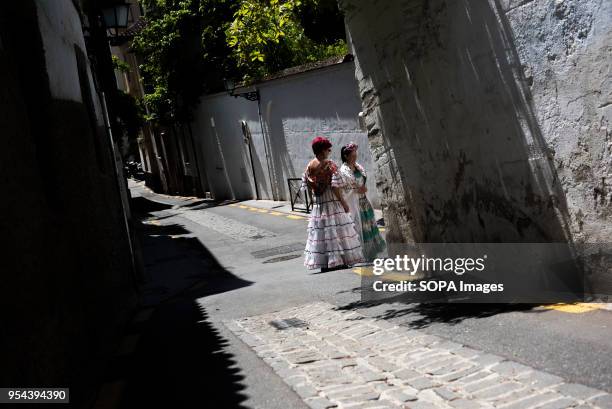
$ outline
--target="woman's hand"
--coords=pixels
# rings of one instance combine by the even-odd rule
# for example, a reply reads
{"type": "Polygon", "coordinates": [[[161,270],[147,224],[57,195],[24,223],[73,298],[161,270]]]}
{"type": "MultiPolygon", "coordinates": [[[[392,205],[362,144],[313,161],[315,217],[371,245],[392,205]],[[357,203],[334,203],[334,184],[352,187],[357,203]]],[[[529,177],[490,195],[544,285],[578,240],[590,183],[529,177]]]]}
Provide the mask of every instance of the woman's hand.
{"type": "Polygon", "coordinates": [[[307,176],[306,181],[307,181],[307,185],[312,189],[314,189],[316,187],[316,183],[314,179],[309,176],[307,176]]]}

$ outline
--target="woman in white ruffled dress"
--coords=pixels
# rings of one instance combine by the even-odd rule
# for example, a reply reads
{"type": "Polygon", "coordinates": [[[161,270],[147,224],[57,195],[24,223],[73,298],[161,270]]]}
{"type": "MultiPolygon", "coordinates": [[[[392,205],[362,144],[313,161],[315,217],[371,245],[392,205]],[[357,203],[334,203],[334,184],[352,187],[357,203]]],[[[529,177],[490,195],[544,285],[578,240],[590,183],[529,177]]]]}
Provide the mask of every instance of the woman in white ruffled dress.
{"type": "Polygon", "coordinates": [[[366,185],[366,180],[367,176],[365,170],[357,161],[357,152],[358,146],[354,143],[350,143],[341,148],[341,158],[343,163],[340,169],[341,183],[343,194],[361,241],[363,254],[366,261],[371,262],[385,249],[386,245],[384,240],[377,226],[374,211],[372,206],[366,195],[367,190],[366,185]]]}
{"type": "Polygon", "coordinates": [[[346,202],[343,197],[340,189],[341,181],[337,165],[327,158],[331,155],[331,143],[326,138],[317,137],[313,140],[312,148],[316,157],[309,162],[303,177],[303,181],[313,192],[313,206],[308,225],[308,236],[305,251],[305,266],[309,269],[320,269],[324,271],[336,267],[348,266],[364,262],[360,240],[346,202]]]}

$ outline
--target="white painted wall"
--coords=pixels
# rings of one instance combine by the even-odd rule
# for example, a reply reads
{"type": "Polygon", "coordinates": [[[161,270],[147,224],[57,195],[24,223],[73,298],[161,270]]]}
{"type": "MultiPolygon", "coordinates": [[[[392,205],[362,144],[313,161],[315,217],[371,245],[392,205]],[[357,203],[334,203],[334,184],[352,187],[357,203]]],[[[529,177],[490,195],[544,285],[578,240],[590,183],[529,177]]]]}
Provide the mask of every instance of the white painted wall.
{"type": "MultiPolygon", "coordinates": [[[[79,14],[71,0],[37,0],[36,4],[39,26],[45,54],[45,59],[51,96],[57,99],[69,100],[83,103],[82,99],[75,50],[75,45],[83,51],[84,55],[87,55],[79,14]]],[[[98,98],[94,94],[93,99],[98,125],[103,126],[104,120],[98,98]]],[[[95,89],[89,65],[87,71],[91,91],[95,89]]]]}
{"type": "Polygon", "coordinates": [[[358,115],[361,109],[352,63],[344,63],[259,84],[262,123],[259,121],[258,104],[241,98],[234,98],[224,94],[218,94],[203,98],[197,110],[193,128],[201,165],[205,167],[213,195],[218,199],[227,198],[245,199],[256,197],[247,147],[243,140],[240,123],[243,119],[248,123],[253,139],[253,155],[256,177],[262,199],[289,200],[287,178],[300,177],[308,162],[313,156],[310,144],[315,135],[324,135],[333,142],[333,159],[340,163],[340,146],[352,141],[360,145],[359,160],[373,175],[368,180],[369,196],[375,207],[380,206],[372,169],[373,163],[368,144],[366,132],[359,128],[358,115]],[[249,178],[245,182],[244,171],[249,178]]]}
{"type": "MultiPolygon", "coordinates": [[[[200,166],[205,172],[209,187],[215,198],[220,199],[250,199],[255,197],[255,192],[250,161],[247,146],[242,135],[241,126],[241,121],[247,121],[255,140],[262,137],[257,112],[257,104],[241,98],[235,98],[225,94],[217,94],[203,98],[196,112],[195,119],[192,125],[192,129],[200,166]]],[[[256,175],[263,198],[271,197],[267,175],[265,157],[253,150],[256,166],[256,175]]],[[[262,143],[255,142],[256,146],[262,143]]]]}
{"type": "Polygon", "coordinates": [[[82,102],[74,48],[75,43],[85,52],[85,48],[79,15],[70,0],[57,0],[53,1],[39,0],[36,3],[40,30],[44,48],[51,92],[52,96],[56,98],[82,102]]]}

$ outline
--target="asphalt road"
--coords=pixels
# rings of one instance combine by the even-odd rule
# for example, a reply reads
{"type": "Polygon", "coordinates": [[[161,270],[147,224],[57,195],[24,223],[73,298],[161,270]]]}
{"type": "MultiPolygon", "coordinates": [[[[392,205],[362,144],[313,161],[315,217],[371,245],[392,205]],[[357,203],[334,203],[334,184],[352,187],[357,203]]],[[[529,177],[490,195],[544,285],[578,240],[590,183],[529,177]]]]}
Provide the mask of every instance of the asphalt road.
{"type": "MultiPolygon", "coordinates": [[[[319,300],[358,309],[363,314],[381,318],[425,331],[474,348],[506,357],[563,377],[568,380],[612,392],[612,311],[599,309],[574,313],[534,306],[514,307],[491,305],[455,305],[387,304],[369,306],[360,304],[360,276],[350,269],[322,273],[305,270],[301,250],[305,242],[307,220],[278,212],[262,211],[236,203],[211,206],[209,202],[182,200],[152,194],[139,186],[131,186],[132,194],[138,203],[135,207],[144,223],[143,244],[150,282],[145,289],[145,302],[152,306],[179,304],[199,308],[200,319],[215,336],[211,356],[199,356],[210,347],[210,337],[203,337],[202,345],[195,341],[182,352],[181,336],[198,338],[192,327],[197,321],[195,312],[186,313],[175,305],[155,315],[155,333],[149,337],[159,339],[169,326],[175,334],[164,345],[152,343],[150,354],[157,348],[172,348],[167,361],[185,359],[186,351],[191,351],[192,363],[186,364],[190,379],[199,374],[197,363],[202,362],[201,371],[210,373],[207,363],[213,363],[214,371],[226,373],[224,385],[217,387],[213,382],[206,393],[226,402],[233,401],[235,407],[270,408],[306,407],[295,393],[287,386],[243,343],[225,328],[222,321],[270,312],[319,300]]],[[[186,367],[173,368],[166,363],[167,370],[180,371],[186,367]]],[[[198,401],[199,397],[186,397],[191,402],[198,401]]],[[[159,367],[146,369],[153,374],[159,367]]]]}

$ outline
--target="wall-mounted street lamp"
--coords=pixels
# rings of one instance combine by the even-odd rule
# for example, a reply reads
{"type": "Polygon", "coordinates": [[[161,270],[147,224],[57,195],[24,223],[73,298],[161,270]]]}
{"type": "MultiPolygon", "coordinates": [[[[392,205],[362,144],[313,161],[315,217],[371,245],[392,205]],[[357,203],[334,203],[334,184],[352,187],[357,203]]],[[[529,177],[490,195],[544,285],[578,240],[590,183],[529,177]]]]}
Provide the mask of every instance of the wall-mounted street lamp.
{"type": "Polygon", "coordinates": [[[250,101],[259,101],[259,90],[255,89],[254,91],[250,91],[238,93],[236,93],[236,85],[234,81],[230,79],[224,79],[223,81],[226,92],[231,96],[236,97],[242,97],[250,101]]]}
{"type": "Polygon", "coordinates": [[[102,14],[106,28],[107,30],[111,31],[111,35],[118,36],[119,29],[126,29],[128,26],[129,20],[130,4],[126,3],[120,3],[102,10],[102,14]],[[114,35],[112,32],[114,28],[114,35]]]}

